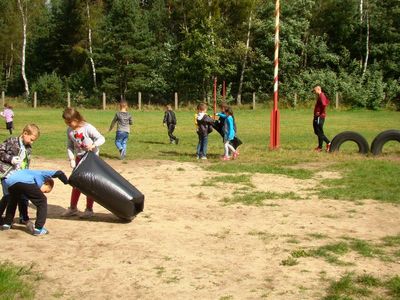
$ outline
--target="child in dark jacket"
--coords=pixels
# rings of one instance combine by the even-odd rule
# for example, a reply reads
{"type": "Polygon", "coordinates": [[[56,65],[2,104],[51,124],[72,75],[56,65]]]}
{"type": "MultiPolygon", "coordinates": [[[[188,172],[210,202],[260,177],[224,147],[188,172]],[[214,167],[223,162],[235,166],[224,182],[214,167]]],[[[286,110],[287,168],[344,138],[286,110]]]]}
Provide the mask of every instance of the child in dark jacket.
{"type": "Polygon", "coordinates": [[[172,106],[168,104],[165,108],[165,112],[163,120],[163,125],[166,126],[167,126],[169,139],[171,144],[177,144],[179,143],[179,139],[175,136],[173,134],[174,131],[177,123],[176,116],[173,110],[172,111],[172,106]]]}
{"type": "Polygon", "coordinates": [[[10,196],[10,200],[7,208],[5,220],[1,230],[7,230],[11,228],[15,213],[17,204],[21,201],[21,196],[24,195],[36,206],[37,212],[35,225],[29,221],[26,224],[29,231],[34,235],[43,235],[48,233],[48,230],[44,227],[47,216],[47,199],[44,193],[50,193],[54,185],[52,178],[58,178],[65,184],[69,183],[65,174],[61,171],[35,170],[21,170],[15,172],[8,177],[5,181],[10,196]]]}
{"type": "MultiPolygon", "coordinates": [[[[7,177],[17,170],[25,169],[29,169],[32,148],[32,144],[40,137],[40,131],[37,125],[33,124],[29,124],[24,127],[21,135],[18,137],[11,137],[4,141],[0,146],[0,175],[3,191],[3,196],[0,202],[0,217],[2,216],[8,204],[9,198],[8,192],[4,182],[7,177]]],[[[23,201],[18,202],[18,204],[20,215],[20,222],[25,223],[29,220],[28,211],[28,200],[26,199],[23,201]]]]}
{"type": "Polygon", "coordinates": [[[196,129],[198,136],[199,140],[196,153],[197,155],[197,159],[201,159],[206,160],[207,158],[208,134],[212,132],[212,126],[214,121],[207,113],[207,106],[204,102],[197,105],[197,114],[195,114],[195,121],[196,129]]]}

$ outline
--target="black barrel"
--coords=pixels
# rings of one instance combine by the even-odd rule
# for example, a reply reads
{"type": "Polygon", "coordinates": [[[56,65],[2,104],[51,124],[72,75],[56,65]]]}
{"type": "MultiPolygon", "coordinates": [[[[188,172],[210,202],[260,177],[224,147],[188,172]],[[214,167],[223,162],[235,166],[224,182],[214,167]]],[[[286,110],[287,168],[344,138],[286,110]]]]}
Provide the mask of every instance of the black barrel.
{"type": "Polygon", "coordinates": [[[78,188],[85,195],[93,198],[93,200],[111,212],[118,217],[125,220],[131,220],[134,216],[143,211],[144,205],[144,195],[129,182],[98,156],[91,152],[88,152],[74,169],[69,179],[69,183],[74,187],[78,188]]]}

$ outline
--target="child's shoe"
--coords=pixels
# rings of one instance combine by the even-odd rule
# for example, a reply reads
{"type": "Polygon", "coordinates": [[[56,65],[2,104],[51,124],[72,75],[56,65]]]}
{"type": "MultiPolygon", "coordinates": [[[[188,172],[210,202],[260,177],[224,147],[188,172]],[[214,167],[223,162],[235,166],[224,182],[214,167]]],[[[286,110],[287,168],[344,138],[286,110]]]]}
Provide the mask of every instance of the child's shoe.
{"type": "Polygon", "coordinates": [[[2,231],[10,230],[11,229],[11,225],[7,224],[4,224],[0,227],[2,231]]]}
{"type": "Polygon", "coordinates": [[[203,156],[199,159],[206,160],[207,160],[207,157],[205,156],[203,156]]]}
{"type": "Polygon", "coordinates": [[[321,148],[317,147],[313,150],[316,152],[320,152],[323,150],[321,148]]]}
{"type": "Polygon", "coordinates": [[[88,219],[94,216],[94,213],[92,209],[90,209],[86,208],[82,215],[79,217],[83,219],[88,219]]]}
{"type": "Polygon", "coordinates": [[[78,215],[79,212],[77,208],[74,208],[68,207],[68,209],[60,216],[65,217],[69,217],[78,215]]]}
{"type": "Polygon", "coordinates": [[[34,228],[34,230],[33,235],[37,236],[41,235],[45,235],[49,233],[49,231],[44,227],[40,228],[41,229],[37,228],[34,228]]]}
{"type": "Polygon", "coordinates": [[[329,144],[326,144],[326,152],[330,152],[331,143],[327,143],[329,144]]]}
{"type": "Polygon", "coordinates": [[[123,160],[124,160],[124,159],[126,155],[126,149],[122,149],[120,153],[120,159],[123,160]]]}
{"type": "Polygon", "coordinates": [[[227,161],[231,159],[230,158],[229,156],[223,156],[222,159],[223,161],[227,161]]]}
{"type": "Polygon", "coordinates": [[[236,150],[233,154],[233,159],[235,159],[239,156],[239,152],[237,151],[236,150]]]}

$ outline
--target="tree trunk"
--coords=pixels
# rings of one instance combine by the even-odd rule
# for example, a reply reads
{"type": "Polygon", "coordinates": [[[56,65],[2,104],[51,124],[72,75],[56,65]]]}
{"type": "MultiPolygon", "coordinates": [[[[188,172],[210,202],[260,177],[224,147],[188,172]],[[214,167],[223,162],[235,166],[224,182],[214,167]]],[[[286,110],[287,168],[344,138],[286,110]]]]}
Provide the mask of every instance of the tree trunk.
{"type": "Polygon", "coordinates": [[[364,76],[367,70],[369,55],[369,48],[370,28],[369,17],[368,2],[367,2],[366,19],[367,32],[366,35],[366,53],[365,57],[363,70],[362,75],[363,76],[364,76]]]}
{"type": "Polygon", "coordinates": [[[29,84],[27,79],[25,70],[26,60],[26,53],[27,33],[27,3],[25,3],[25,8],[24,10],[23,3],[19,0],[18,0],[18,4],[21,14],[23,29],[23,42],[22,47],[21,68],[21,72],[24,82],[26,98],[28,98],[30,93],[29,92],[29,84]]]}
{"type": "Polygon", "coordinates": [[[241,97],[242,89],[244,74],[246,66],[247,58],[249,50],[250,36],[251,32],[252,20],[252,11],[250,11],[247,36],[246,45],[245,56],[243,60],[242,66],[239,83],[238,91],[236,99],[237,105],[241,105],[241,97]]]}
{"type": "Polygon", "coordinates": [[[89,1],[86,1],[87,14],[88,24],[88,37],[89,55],[89,59],[91,63],[92,70],[93,82],[95,88],[97,87],[96,72],[95,64],[93,59],[92,42],[92,34],[90,22],[90,10],[89,1]]]}

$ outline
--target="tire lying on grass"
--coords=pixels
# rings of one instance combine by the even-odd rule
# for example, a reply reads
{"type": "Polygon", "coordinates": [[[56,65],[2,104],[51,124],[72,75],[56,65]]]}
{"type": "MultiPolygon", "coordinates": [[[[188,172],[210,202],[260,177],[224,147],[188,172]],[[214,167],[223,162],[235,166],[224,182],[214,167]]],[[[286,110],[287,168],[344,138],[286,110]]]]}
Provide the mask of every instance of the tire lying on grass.
{"type": "Polygon", "coordinates": [[[357,144],[359,151],[357,151],[361,154],[367,154],[369,151],[369,145],[366,139],[360,134],[356,132],[350,131],[346,131],[336,135],[331,142],[330,151],[331,152],[339,151],[340,147],[344,142],[351,141],[355,142],[357,144]]]}
{"type": "Polygon", "coordinates": [[[371,151],[374,155],[378,155],[382,153],[383,146],[389,141],[396,141],[400,142],[400,130],[396,130],[392,129],[391,130],[387,130],[382,132],[376,136],[371,145],[371,151]]]}

